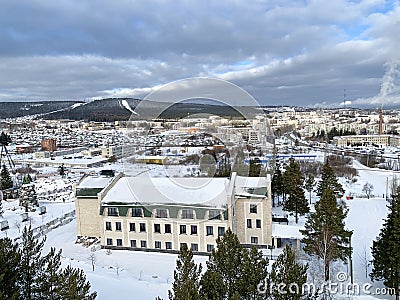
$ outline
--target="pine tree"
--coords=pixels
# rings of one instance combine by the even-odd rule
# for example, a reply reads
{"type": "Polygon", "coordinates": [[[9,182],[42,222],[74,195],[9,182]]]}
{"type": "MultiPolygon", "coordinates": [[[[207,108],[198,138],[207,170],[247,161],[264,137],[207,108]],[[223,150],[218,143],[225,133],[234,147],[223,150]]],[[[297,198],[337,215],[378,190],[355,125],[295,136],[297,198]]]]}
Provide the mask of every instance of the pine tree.
{"type": "Polygon", "coordinates": [[[321,174],[321,180],[318,184],[317,189],[317,194],[320,198],[325,190],[329,188],[333,191],[334,191],[335,195],[343,195],[345,191],[344,190],[342,186],[338,181],[331,166],[330,165],[328,160],[327,160],[322,169],[321,174]]]}
{"type": "Polygon", "coordinates": [[[194,263],[192,250],[187,248],[186,243],[180,248],[180,253],[178,257],[176,269],[174,272],[174,282],[172,287],[172,291],[168,292],[170,300],[184,300],[189,299],[200,300],[199,292],[201,271],[202,269],[201,264],[199,267],[194,263]]]}
{"type": "Polygon", "coordinates": [[[291,158],[288,166],[285,171],[285,184],[287,187],[286,191],[289,198],[284,202],[283,210],[294,213],[296,223],[298,223],[298,216],[303,215],[309,211],[309,206],[304,194],[303,185],[304,179],[300,170],[300,165],[291,158]]]}
{"type": "Polygon", "coordinates": [[[27,300],[33,299],[35,294],[40,292],[41,281],[40,278],[43,278],[44,266],[44,260],[41,254],[44,245],[45,239],[39,241],[34,236],[30,226],[24,228],[22,236],[21,252],[20,271],[21,278],[20,283],[20,289],[22,298],[27,300]]]}
{"type": "Polygon", "coordinates": [[[276,164],[276,168],[274,173],[272,177],[271,186],[271,192],[273,200],[272,203],[273,207],[275,207],[275,196],[281,196],[283,192],[282,186],[283,184],[283,180],[282,173],[280,169],[280,165],[278,164],[276,164]]]}
{"type": "Polygon", "coordinates": [[[0,174],[0,190],[3,190],[8,189],[13,187],[13,182],[9,172],[8,169],[4,163],[3,165],[0,174]]]}
{"type": "Polygon", "coordinates": [[[340,260],[345,261],[351,255],[351,251],[349,244],[352,232],[345,229],[344,221],[347,215],[348,210],[342,200],[338,205],[334,192],[328,188],[323,193],[322,197],[315,205],[315,213],[310,216],[306,222],[305,226],[305,230],[301,230],[304,237],[302,241],[305,245],[304,250],[308,255],[314,255],[323,260],[324,266],[324,277],[325,281],[328,281],[330,277],[330,263],[333,261],[340,260]]]}
{"type": "Polygon", "coordinates": [[[90,289],[91,287],[90,283],[86,280],[86,276],[82,270],[78,268],[73,268],[68,266],[61,272],[60,280],[61,284],[58,286],[57,291],[59,299],[68,300],[93,300],[97,298],[97,293],[95,292],[90,293],[90,289]]]}
{"type": "Polygon", "coordinates": [[[61,249],[57,252],[55,248],[52,247],[49,253],[43,257],[44,263],[44,268],[39,280],[42,284],[36,294],[36,299],[51,300],[56,300],[60,299],[58,292],[59,286],[62,285],[61,278],[62,273],[61,266],[61,249]]]}
{"type": "Polygon", "coordinates": [[[390,211],[381,231],[376,241],[375,240],[372,247],[373,269],[370,275],[371,280],[383,280],[384,285],[390,288],[395,288],[396,300],[399,300],[400,288],[400,194],[398,189],[397,192],[393,198],[390,206],[389,207],[390,211]]]}
{"type": "Polygon", "coordinates": [[[239,279],[237,284],[238,286],[238,295],[240,295],[242,299],[250,299],[254,300],[261,299],[265,299],[270,293],[265,294],[259,293],[258,287],[260,283],[265,283],[267,279],[268,275],[268,260],[263,257],[262,252],[257,249],[255,246],[250,249],[244,249],[243,256],[243,262],[240,268],[241,270],[239,279]]]}
{"type": "Polygon", "coordinates": [[[21,257],[17,245],[12,243],[11,239],[7,238],[2,238],[0,241],[0,299],[18,299],[19,293],[19,288],[18,283],[19,279],[19,263],[21,257]]]}
{"type": "Polygon", "coordinates": [[[302,287],[307,281],[307,272],[308,266],[306,265],[304,266],[297,262],[295,258],[295,254],[287,244],[282,253],[278,256],[277,260],[273,263],[271,272],[270,277],[271,291],[271,295],[274,300],[285,300],[289,299],[294,300],[298,300],[303,299],[302,287]]]}
{"type": "Polygon", "coordinates": [[[314,182],[315,180],[313,175],[311,173],[307,178],[305,182],[305,188],[309,193],[309,202],[311,205],[311,200],[312,192],[314,188],[314,182]]]}
{"type": "MultiPolygon", "coordinates": [[[[240,274],[240,267],[243,261],[243,249],[236,235],[229,229],[228,229],[223,237],[218,237],[217,242],[217,250],[213,250],[207,263],[207,271],[204,273],[218,273],[222,280],[225,294],[221,299],[231,299],[238,290],[237,282],[240,274]]],[[[203,294],[208,296],[215,291],[203,291],[203,294]]],[[[215,277],[218,275],[212,275],[208,274],[209,277],[215,277]]]]}
{"type": "Polygon", "coordinates": [[[63,164],[59,166],[59,175],[63,177],[65,176],[65,169],[64,164],[63,164]]]}
{"type": "Polygon", "coordinates": [[[241,246],[237,237],[229,228],[223,237],[217,238],[217,249],[213,250],[207,263],[207,270],[202,277],[200,294],[202,299],[230,299],[265,299],[265,295],[258,293],[258,285],[263,283],[268,274],[267,269],[268,261],[262,257],[262,253],[255,248],[251,249],[245,249],[241,246]]]}

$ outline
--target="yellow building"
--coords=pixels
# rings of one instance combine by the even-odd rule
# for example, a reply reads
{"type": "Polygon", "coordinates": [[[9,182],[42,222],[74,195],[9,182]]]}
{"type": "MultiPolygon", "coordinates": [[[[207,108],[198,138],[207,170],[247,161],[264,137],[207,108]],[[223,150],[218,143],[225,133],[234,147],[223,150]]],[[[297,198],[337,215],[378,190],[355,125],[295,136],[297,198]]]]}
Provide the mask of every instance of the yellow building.
{"type": "Polygon", "coordinates": [[[271,209],[270,178],[257,178],[241,177],[233,173],[230,179],[224,178],[169,178],[127,177],[120,174],[115,177],[85,177],[76,187],[75,196],[78,237],[88,237],[99,238],[102,248],[171,252],[177,252],[184,243],[195,252],[202,253],[210,252],[216,245],[217,237],[223,235],[228,228],[232,229],[238,236],[240,242],[245,245],[255,245],[265,248],[272,243],[271,232],[272,228],[271,209]]]}

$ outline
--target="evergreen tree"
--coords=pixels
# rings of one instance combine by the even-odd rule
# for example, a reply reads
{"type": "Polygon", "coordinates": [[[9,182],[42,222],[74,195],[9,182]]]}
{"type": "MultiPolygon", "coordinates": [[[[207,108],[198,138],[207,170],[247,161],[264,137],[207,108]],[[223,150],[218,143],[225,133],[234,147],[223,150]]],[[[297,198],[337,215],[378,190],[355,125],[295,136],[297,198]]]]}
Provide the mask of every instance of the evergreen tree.
{"type": "Polygon", "coordinates": [[[305,182],[305,188],[309,193],[309,202],[311,205],[311,200],[312,192],[314,188],[314,182],[315,180],[313,175],[311,173],[307,178],[305,182]]]}
{"type": "Polygon", "coordinates": [[[95,292],[90,293],[90,289],[91,287],[90,283],[86,280],[86,276],[82,270],[78,268],[74,268],[67,266],[62,272],[60,278],[61,283],[58,287],[57,291],[59,298],[57,299],[70,300],[93,300],[97,298],[97,293],[95,292]]]}
{"type": "Polygon", "coordinates": [[[63,177],[64,177],[66,173],[65,170],[64,164],[60,165],[58,169],[59,169],[59,175],[63,177]]]}
{"type": "Polygon", "coordinates": [[[304,179],[300,170],[299,164],[295,162],[293,158],[291,158],[289,164],[286,169],[284,178],[286,187],[286,191],[288,198],[284,203],[283,210],[294,213],[296,223],[298,223],[298,216],[303,215],[309,211],[309,206],[304,194],[303,185],[304,179]]]}
{"type": "Polygon", "coordinates": [[[199,267],[194,263],[192,250],[187,248],[186,243],[180,248],[180,253],[178,257],[176,269],[174,272],[174,282],[172,287],[172,291],[168,292],[170,300],[185,300],[187,299],[200,300],[199,292],[201,271],[202,269],[201,264],[199,267]]]}
{"type": "Polygon", "coordinates": [[[243,262],[241,266],[241,275],[238,280],[238,294],[241,299],[250,299],[254,300],[259,299],[264,299],[270,294],[260,294],[258,287],[260,283],[265,283],[267,279],[268,273],[268,259],[264,259],[261,251],[259,251],[255,246],[250,249],[244,249],[243,256],[243,262]]]}
{"type": "MultiPolygon", "coordinates": [[[[228,229],[223,237],[218,237],[217,242],[217,250],[213,250],[207,263],[207,271],[204,273],[218,273],[221,279],[222,279],[224,295],[219,299],[231,299],[238,290],[237,282],[240,275],[240,266],[242,265],[243,257],[243,249],[236,235],[229,229],[228,229]]],[[[202,293],[208,296],[215,291],[203,291],[202,293]]],[[[218,275],[208,274],[209,277],[216,277],[218,275]]]]}
{"type": "Polygon", "coordinates": [[[370,275],[371,280],[383,280],[384,286],[395,289],[396,300],[399,300],[400,288],[400,194],[398,189],[389,207],[390,211],[386,220],[376,241],[375,240],[372,247],[373,269],[370,275]]]}
{"type": "Polygon", "coordinates": [[[219,272],[207,271],[203,274],[203,275],[200,281],[200,287],[201,285],[200,294],[200,299],[205,300],[219,300],[224,299],[226,293],[226,289],[223,280],[222,276],[219,272]]]}
{"type": "Polygon", "coordinates": [[[4,163],[3,165],[0,174],[0,190],[3,190],[8,189],[13,187],[13,182],[9,172],[8,169],[4,163]]]}
{"type": "Polygon", "coordinates": [[[39,280],[42,284],[40,290],[37,291],[36,299],[51,300],[56,300],[61,299],[59,295],[59,288],[62,284],[61,279],[62,275],[61,264],[61,249],[57,252],[55,248],[52,247],[49,253],[44,256],[44,268],[39,280]]]}
{"type": "Polygon", "coordinates": [[[251,159],[249,163],[249,172],[248,176],[250,177],[254,177],[265,176],[266,174],[262,164],[258,158],[253,158],[255,159],[251,159]]]}
{"type": "Polygon", "coordinates": [[[207,270],[203,276],[201,282],[201,289],[200,291],[201,299],[259,299],[265,299],[265,295],[259,294],[257,288],[260,283],[263,283],[267,275],[267,269],[268,261],[262,257],[262,253],[255,248],[251,249],[245,249],[241,246],[237,237],[229,228],[223,237],[217,238],[217,249],[213,250],[207,263],[207,270]]]}
{"type": "Polygon", "coordinates": [[[345,229],[344,221],[347,215],[348,211],[343,200],[338,205],[334,192],[328,188],[323,193],[322,197],[315,205],[315,213],[310,216],[306,222],[305,226],[305,230],[301,230],[304,237],[302,241],[305,245],[304,250],[308,255],[314,255],[323,260],[324,266],[324,278],[327,282],[330,277],[330,263],[333,261],[340,260],[345,261],[351,255],[351,251],[349,244],[352,232],[345,229]]]}
{"type": "Polygon", "coordinates": [[[41,254],[44,245],[45,239],[39,240],[33,236],[33,231],[31,230],[31,226],[24,228],[22,236],[21,252],[20,271],[21,280],[20,281],[20,289],[22,298],[27,300],[34,299],[35,294],[40,292],[42,283],[40,279],[43,278],[44,266],[44,260],[41,254]]]}
{"type": "Polygon", "coordinates": [[[334,195],[343,195],[345,191],[344,190],[342,186],[338,181],[331,166],[330,165],[328,160],[327,160],[322,169],[321,174],[321,180],[318,184],[317,189],[317,194],[320,198],[321,197],[324,191],[329,188],[330,189],[336,194],[334,195]]]}
{"type": "Polygon", "coordinates": [[[18,284],[19,278],[19,270],[20,254],[17,245],[12,243],[11,239],[7,238],[2,238],[0,241],[0,299],[18,299],[19,293],[19,288],[18,284]]]}
{"type": "Polygon", "coordinates": [[[275,207],[275,196],[281,196],[283,192],[283,186],[282,188],[283,183],[283,179],[281,170],[280,169],[280,165],[278,164],[277,163],[275,171],[272,177],[271,185],[272,203],[273,207],[275,207]]]}
{"type": "Polygon", "coordinates": [[[278,257],[277,260],[273,263],[271,272],[270,277],[271,291],[271,295],[274,300],[288,300],[286,299],[296,300],[305,299],[302,290],[303,284],[307,283],[307,272],[308,266],[306,265],[304,266],[297,262],[295,258],[295,253],[287,244],[284,250],[278,257]]]}

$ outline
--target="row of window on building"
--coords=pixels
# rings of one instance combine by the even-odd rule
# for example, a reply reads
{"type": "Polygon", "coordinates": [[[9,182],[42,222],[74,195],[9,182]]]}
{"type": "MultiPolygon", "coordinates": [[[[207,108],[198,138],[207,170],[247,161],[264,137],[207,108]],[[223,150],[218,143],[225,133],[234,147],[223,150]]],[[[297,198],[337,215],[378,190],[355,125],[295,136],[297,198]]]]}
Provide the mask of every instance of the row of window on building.
{"type": "MultiPolygon", "coordinates": [[[[179,234],[188,234],[189,231],[191,235],[198,235],[198,225],[179,225],[179,234]],[[190,231],[187,230],[187,227],[189,227],[190,231]]],[[[214,236],[214,226],[206,226],[206,236],[214,236]]],[[[172,232],[172,228],[171,224],[164,224],[164,229],[163,233],[167,234],[172,232]]],[[[105,225],[105,231],[112,231],[112,222],[106,220],[105,225]]],[[[218,236],[223,236],[225,232],[225,227],[218,226],[217,230],[218,236]]],[[[136,232],[136,223],[129,223],[129,232],[136,232]]],[[[139,223],[139,232],[146,232],[146,223],[139,223]]],[[[154,233],[161,233],[161,224],[154,224],[154,233]]],[[[118,221],[119,222],[115,222],[115,231],[122,231],[122,223],[118,221]]],[[[261,220],[257,220],[257,225],[259,224],[261,229],[261,220]]]]}
{"type": "MultiPolygon", "coordinates": [[[[195,214],[194,210],[190,209],[181,209],[181,219],[195,219],[195,214]]],[[[208,220],[221,220],[222,218],[221,216],[222,212],[218,210],[208,210],[208,220]]],[[[168,209],[159,208],[155,210],[155,218],[170,218],[168,209]]],[[[142,208],[131,208],[131,217],[142,217],[144,216],[142,208]]],[[[107,216],[119,216],[118,207],[108,207],[107,212],[107,216]]],[[[257,214],[257,204],[250,204],[250,213],[257,214]]]]}
{"type": "MultiPolygon", "coordinates": [[[[173,242],[164,242],[164,249],[167,250],[173,250],[172,243],[173,242]]],[[[197,243],[191,243],[190,247],[192,251],[196,251],[197,252],[199,251],[199,247],[197,243]]],[[[155,241],[154,244],[154,249],[162,249],[162,242],[160,241],[155,241]]],[[[130,240],[130,247],[133,248],[138,248],[139,244],[138,246],[137,240],[130,240]]],[[[142,249],[148,248],[147,241],[145,240],[141,240],[140,243],[140,248],[144,248],[142,249]]],[[[113,239],[107,237],[106,241],[106,245],[109,246],[114,246],[113,241],[113,239]]],[[[206,249],[207,252],[211,252],[214,248],[214,244],[207,244],[206,249]]],[[[122,239],[116,239],[116,246],[121,247],[123,246],[122,239]]],[[[188,246],[187,243],[180,243],[180,248],[184,245],[188,246]]]]}
{"type": "MultiPolygon", "coordinates": [[[[167,250],[173,250],[172,243],[173,242],[164,242],[164,249],[167,250]]],[[[162,242],[160,241],[155,241],[154,244],[154,248],[157,249],[162,249],[162,242]]],[[[145,240],[141,240],[140,243],[140,248],[144,248],[142,249],[148,248],[147,241],[145,240]]],[[[138,248],[137,240],[130,240],[130,247],[133,248],[138,248]]],[[[190,245],[192,250],[193,251],[199,251],[199,247],[197,243],[193,243],[190,245]]],[[[211,252],[214,248],[214,244],[207,244],[206,249],[207,252],[211,252]]],[[[107,238],[106,241],[106,245],[109,246],[114,246],[112,238],[107,238]]],[[[122,239],[116,239],[116,246],[120,247],[124,246],[123,245],[122,239]]],[[[251,237],[251,244],[258,244],[258,237],[251,237]]],[[[186,243],[179,243],[181,248],[184,244],[188,246],[186,243]]]]}

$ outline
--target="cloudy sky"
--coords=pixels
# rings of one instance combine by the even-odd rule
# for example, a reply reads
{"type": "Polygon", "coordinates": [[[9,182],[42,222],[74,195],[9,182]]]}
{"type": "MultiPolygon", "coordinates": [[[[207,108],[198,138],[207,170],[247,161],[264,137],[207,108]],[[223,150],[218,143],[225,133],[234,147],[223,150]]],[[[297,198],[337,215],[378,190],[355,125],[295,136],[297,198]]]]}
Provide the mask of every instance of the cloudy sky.
{"type": "Polygon", "coordinates": [[[187,1],[79,0],[0,0],[0,101],[87,99],[106,97],[142,97],[155,88],[176,80],[192,77],[213,77],[229,81],[248,91],[262,105],[338,105],[343,101],[345,88],[347,99],[356,104],[400,101],[399,95],[400,43],[400,3],[396,1],[373,0],[347,1],[337,0],[331,1],[321,0],[187,1]]]}

